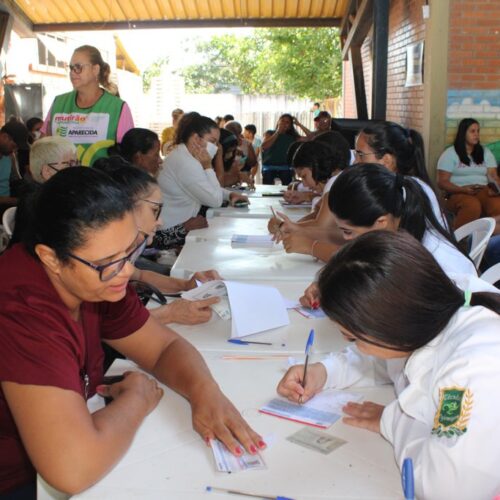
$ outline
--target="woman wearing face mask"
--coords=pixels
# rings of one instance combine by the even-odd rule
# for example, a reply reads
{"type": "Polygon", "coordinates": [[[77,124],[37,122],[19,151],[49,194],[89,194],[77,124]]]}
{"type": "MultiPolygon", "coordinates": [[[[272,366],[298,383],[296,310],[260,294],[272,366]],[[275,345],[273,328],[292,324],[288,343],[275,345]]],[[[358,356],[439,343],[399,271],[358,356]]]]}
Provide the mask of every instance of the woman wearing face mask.
{"type": "MultiPolygon", "coordinates": [[[[105,172],[117,182],[133,202],[134,214],[136,218],[138,229],[148,237],[147,244],[151,245],[156,230],[162,223],[160,216],[162,205],[162,194],[155,179],[143,171],[130,165],[115,165],[99,160],[94,168],[105,172]]],[[[163,323],[197,324],[207,322],[211,317],[211,311],[210,306],[218,301],[215,297],[206,300],[190,301],[179,299],[150,311],[151,315],[163,323]]],[[[191,279],[187,280],[170,277],[151,271],[136,268],[131,279],[141,281],[152,285],[164,293],[172,294],[191,289],[197,286],[196,280],[203,282],[221,278],[216,271],[208,271],[195,273],[191,279]]]]}
{"type": "Polygon", "coordinates": [[[238,200],[248,201],[247,197],[237,193],[233,193],[222,188],[212,167],[212,160],[217,153],[220,131],[214,121],[195,112],[184,114],[178,126],[174,150],[165,158],[163,168],[159,176],[158,181],[163,194],[164,208],[162,212],[162,217],[165,229],[185,221],[197,215],[202,207],[220,207],[225,199],[233,205],[238,200]]]}
{"type": "Polygon", "coordinates": [[[343,409],[345,423],[379,433],[392,444],[399,468],[407,456],[413,460],[415,475],[415,494],[417,498],[431,500],[450,498],[462,500],[493,498],[500,490],[500,478],[498,472],[500,430],[497,423],[500,416],[499,358],[500,354],[500,297],[492,286],[474,277],[468,283],[450,279],[427,250],[408,234],[377,231],[362,235],[339,251],[321,272],[319,278],[321,304],[325,312],[351,345],[320,362],[309,365],[306,385],[302,387],[304,366],[291,367],[278,385],[278,393],[295,402],[305,402],[324,388],[344,388],[354,385],[367,387],[393,382],[397,398],[385,407],[374,402],[348,403],[343,409]]]}

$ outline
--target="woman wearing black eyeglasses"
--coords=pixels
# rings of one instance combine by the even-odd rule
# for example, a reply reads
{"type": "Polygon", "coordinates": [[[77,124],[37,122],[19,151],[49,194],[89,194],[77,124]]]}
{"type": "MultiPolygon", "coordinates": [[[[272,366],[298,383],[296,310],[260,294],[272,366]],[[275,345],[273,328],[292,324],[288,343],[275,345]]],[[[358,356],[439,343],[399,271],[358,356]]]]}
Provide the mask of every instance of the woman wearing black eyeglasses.
{"type": "Polygon", "coordinates": [[[111,386],[101,386],[103,378],[101,339],[187,399],[192,406],[194,429],[205,439],[217,437],[237,456],[243,454],[237,440],[251,453],[266,446],[261,437],[250,428],[218,387],[198,352],[175,332],[159,324],[140,303],[128,282],[134,271],[133,263],[145,245],[145,236],[138,230],[130,198],[110,177],[93,169],[75,167],[62,170],[43,185],[37,198],[34,220],[23,241],[0,256],[0,346],[0,436],[0,496],[27,493],[21,498],[35,498],[35,472],[56,488],[72,495],[84,490],[104,476],[125,453],[143,419],[156,407],[163,393],[155,380],[137,372],[128,372],[123,380],[111,386]],[[87,410],[86,401],[97,393],[112,397],[113,401],[106,407],[92,414],[87,410]]]}
{"type": "Polygon", "coordinates": [[[78,148],[78,157],[82,165],[89,166],[98,158],[107,156],[107,148],[120,141],[124,134],[135,125],[128,105],[118,97],[118,88],[109,80],[110,74],[110,65],[103,61],[99,50],[92,46],[85,45],[76,49],[72,56],[69,67],[71,80],[74,90],[56,97],[46,118],[42,131],[46,135],[58,135],[69,138],[78,148]]]}

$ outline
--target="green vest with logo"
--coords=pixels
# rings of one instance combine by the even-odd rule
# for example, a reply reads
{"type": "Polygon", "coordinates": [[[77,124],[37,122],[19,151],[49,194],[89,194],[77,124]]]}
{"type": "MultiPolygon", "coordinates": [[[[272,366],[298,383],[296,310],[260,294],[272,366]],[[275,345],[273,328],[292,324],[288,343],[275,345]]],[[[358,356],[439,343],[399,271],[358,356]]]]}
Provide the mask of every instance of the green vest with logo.
{"type": "Polygon", "coordinates": [[[68,139],[76,145],[78,158],[82,165],[90,166],[96,159],[107,156],[107,148],[115,144],[118,124],[124,101],[106,91],[93,106],[86,108],[80,108],[76,102],[77,92],[73,91],[57,96],[54,100],[51,111],[51,133],[68,139]]]}

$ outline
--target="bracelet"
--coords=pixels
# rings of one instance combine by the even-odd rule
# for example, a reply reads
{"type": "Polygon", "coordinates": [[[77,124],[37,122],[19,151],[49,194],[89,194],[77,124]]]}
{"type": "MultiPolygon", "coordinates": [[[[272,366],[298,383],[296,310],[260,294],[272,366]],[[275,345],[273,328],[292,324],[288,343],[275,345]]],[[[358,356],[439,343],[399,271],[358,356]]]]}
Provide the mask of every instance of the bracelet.
{"type": "Polygon", "coordinates": [[[314,251],[315,247],[319,242],[318,240],[314,240],[312,243],[311,248],[311,256],[317,260],[318,260],[314,255],[314,251]]]}

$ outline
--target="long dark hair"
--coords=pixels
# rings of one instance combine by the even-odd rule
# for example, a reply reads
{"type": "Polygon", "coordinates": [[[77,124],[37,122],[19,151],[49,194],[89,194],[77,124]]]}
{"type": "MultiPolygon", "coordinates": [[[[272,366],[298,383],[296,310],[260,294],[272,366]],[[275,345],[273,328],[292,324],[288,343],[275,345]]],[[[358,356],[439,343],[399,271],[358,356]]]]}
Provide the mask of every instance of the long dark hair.
{"type": "Polygon", "coordinates": [[[220,135],[219,142],[222,147],[222,152],[224,171],[226,172],[230,171],[236,155],[238,143],[237,137],[228,129],[220,128],[220,135]],[[226,159],[226,154],[233,148],[233,154],[226,159]]]}
{"type": "MultiPolygon", "coordinates": [[[[459,308],[464,305],[464,294],[445,273],[429,252],[411,236],[404,232],[373,231],[360,236],[340,249],[320,273],[318,282],[321,305],[327,316],[361,340],[379,346],[407,352],[411,352],[425,345],[442,331],[459,308]]],[[[482,305],[500,314],[500,297],[496,293],[472,293],[471,306],[482,305]]]]}
{"type": "Polygon", "coordinates": [[[120,156],[114,156],[106,158],[100,158],[94,163],[92,168],[105,173],[118,183],[130,199],[135,203],[141,198],[148,196],[152,189],[159,184],[156,179],[143,170],[127,162],[120,156]]]}
{"type": "Polygon", "coordinates": [[[72,167],[60,171],[39,187],[35,197],[29,225],[23,235],[23,241],[29,253],[36,257],[35,246],[43,243],[54,250],[59,260],[66,262],[69,258],[69,254],[86,242],[86,231],[99,229],[113,221],[122,219],[128,211],[132,210],[132,201],[124,190],[112,179],[107,175],[93,168],[83,167],[72,167]]]}
{"type": "Polygon", "coordinates": [[[331,148],[326,144],[319,142],[308,141],[310,142],[301,142],[293,155],[291,166],[294,168],[306,167],[311,168],[313,179],[317,182],[326,182],[331,176],[332,172],[337,169],[337,163],[331,148]]]}
{"type": "Polygon", "coordinates": [[[153,131],[143,128],[132,128],[125,133],[120,143],[108,149],[108,154],[119,154],[128,162],[133,163],[135,155],[138,153],[147,154],[155,145],[159,140],[158,135],[153,131]]]}
{"type": "Polygon", "coordinates": [[[214,128],[218,128],[217,124],[210,117],[203,116],[196,112],[191,112],[183,115],[178,124],[175,139],[175,144],[186,144],[191,135],[196,134],[200,136],[210,132],[214,128]]]}
{"type": "Polygon", "coordinates": [[[284,113],[279,117],[278,121],[278,123],[281,118],[289,118],[290,120],[290,128],[284,133],[291,136],[297,139],[300,135],[295,128],[292,115],[288,113],[284,113]]]}
{"type": "Polygon", "coordinates": [[[338,218],[348,221],[354,226],[363,227],[371,227],[379,217],[388,214],[400,219],[399,228],[407,231],[419,241],[423,239],[425,232],[428,227],[437,232],[462,253],[453,235],[443,228],[435,216],[427,196],[419,184],[409,177],[394,173],[379,164],[356,164],[340,174],[336,180],[329,194],[329,208],[338,218]]]}
{"type": "Polygon", "coordinates": [[[386,154],[390,154],[395,158],[397,171],[401,174],[414,176],[419,178],[435,190],[432,182],[426,169],[425,162],[424,145],[422,137],[419,132],[413,129],[407,129],[394,122],[386,121],[366,126],[362,131],[367,137],[368,144],[373,150],[377,159],[381,159],[386,154]]]}
{"type": "MultiPolygon", "coordinates": [[[[465,118],[460,121],[454,143],[454,148],[461,162],[466,165],[470,166],[470,158],[466,150],[466,140],[465,140],[467,131],[471,125],[475,124],[479,125],[478,121],[472,118],[465,118]]],[[[474,147],[471,156],[473,160],[477,165],[481,165],[484,161],[484,149],[479,141],[474,147]]]]}

